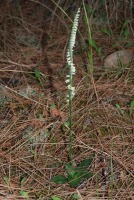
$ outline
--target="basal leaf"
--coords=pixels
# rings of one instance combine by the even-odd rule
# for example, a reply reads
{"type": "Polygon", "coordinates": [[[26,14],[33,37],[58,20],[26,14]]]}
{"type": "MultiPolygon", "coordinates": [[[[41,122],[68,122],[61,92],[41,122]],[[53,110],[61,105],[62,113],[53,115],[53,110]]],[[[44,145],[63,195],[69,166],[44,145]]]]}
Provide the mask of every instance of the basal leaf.
{"type": "Polygon", "coordinates": [[[86,168],[92,163],[93,159],[91,158],[90,158],[83,160],[78,166],[78,168],[86,168]]]}
{"type": "Polygon", "coordinates": [[[88,172],[86,171],[84,172],[78,171],[74,174],[73,178],[72,176],[68,176],[69,184],[71,187],[77,187],[82,180],[84,180],[84,179],[87,173],[88,175],[88,172]]]}
{"type": "Polygon", "coordinates": [[[85,179],[86,178],[87,179],[92,177],[94,175],[90,172],[87,172],[83,174],[82,178],[85,179]]]}
{"type": "Polygon", "coordinates": [[[68,183],[68,178],[62,175],[58,175],[54,177],[50,180],[53,182],[59,184],[63,184],[68,183]]]}
{"type": "Polygon", "coordinates": [[[72,187],[77,187],[80,183],[82,181],[85,179],[87,179],[93,176],[94,175],[86,170],[84,171],[78,171],[74,173],[76,174],[72,177],[73,176],[68,176],[69,185],[72,187]]]}
{"type": "Polygon", "coordinates": [[[75,175],[76,169],[77,168],[74,168],[71,164],[67,164],[66,166],[66,170],[68,174],[69,175],[73,177],[75,175]]]}
{"type": "Polygon", "coordinates": [[[69,184],[71,187],[77,187],[79,184],[81,180],[81,178],[76,176],[72,177],[73,176],[68,176],[69,184]]]}
{"type": "Polygon", "coordinates": [[[93,174],[88,171],[89,170],[86,170],[82,171],[76,172],[74,178],[79,177],[77,178],[83,179],[92,177],[93,174]]]}

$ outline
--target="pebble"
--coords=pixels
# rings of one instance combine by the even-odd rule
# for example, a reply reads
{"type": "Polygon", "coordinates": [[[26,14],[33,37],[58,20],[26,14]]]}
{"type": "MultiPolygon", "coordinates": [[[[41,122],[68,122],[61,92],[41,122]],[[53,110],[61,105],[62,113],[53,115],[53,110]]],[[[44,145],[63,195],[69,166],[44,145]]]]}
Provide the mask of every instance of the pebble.
{"type": "Polygon", "coordinates": [[[117,68],[123,65],[129,65],[132,61],[134,57],[134,54],[132,50],[119,50],[121,51],[117,51],[107,56],[104,61],[104,66],[107,68],[117,68]]]}

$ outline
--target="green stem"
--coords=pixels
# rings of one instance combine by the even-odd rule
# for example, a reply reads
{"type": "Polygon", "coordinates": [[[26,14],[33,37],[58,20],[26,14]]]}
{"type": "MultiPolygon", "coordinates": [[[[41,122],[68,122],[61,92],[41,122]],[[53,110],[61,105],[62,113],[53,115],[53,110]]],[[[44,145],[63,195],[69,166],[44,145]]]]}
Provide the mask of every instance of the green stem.
{"type": "Polygon", "coordinates": [[[69,140],[70,146],[70,157],[69,155],[71,163],[73,159],[72,143],[73,134],[72,129],[72,101],[70,101],[69,106],[69,115],[70,117],[69,122],[70,128],[69,126],[70,129],[70,133],[69,134],[70,140],[69,138],[70,142],[69,140]]]}
{"type": "MultiPolygon", "coordinates": [[[[72,163],[73,158],[73,154],[72,145],[73,138],[72,125],[72,90],[69,90],[69,129],[70,127],[69,134],[69,143],[70,145],[69,150],[69,154],[70,160],[72,163]]],[[[72,87],[72,73],[70,68],[70,84],[72,87]]]]}

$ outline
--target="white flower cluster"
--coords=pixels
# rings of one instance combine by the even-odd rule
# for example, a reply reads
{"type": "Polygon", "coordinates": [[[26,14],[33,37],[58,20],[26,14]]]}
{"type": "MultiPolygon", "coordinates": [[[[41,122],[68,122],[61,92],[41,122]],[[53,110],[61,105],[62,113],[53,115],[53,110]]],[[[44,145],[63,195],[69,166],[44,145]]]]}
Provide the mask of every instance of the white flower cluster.
{"type": "Polygon", "coordinates": [[[66,76],[67,78],[65,82],[68,84],[68,88],[69,94],[67,96],[67,101],[72,100],[73,96],[74,98],[75,92],[75,87],[72,86],[72,77],[75,73],[76,70],[73,62],[73,49],[75,45],[76,35],[76,34],[78,27],[78,22],[80,14],[80,8],[79,8],[75,16],[74,20],[71,34],[70,38],[69,47],[67,51],[67,62],[70,68],[70,72],[69,75],[66,76]]]}

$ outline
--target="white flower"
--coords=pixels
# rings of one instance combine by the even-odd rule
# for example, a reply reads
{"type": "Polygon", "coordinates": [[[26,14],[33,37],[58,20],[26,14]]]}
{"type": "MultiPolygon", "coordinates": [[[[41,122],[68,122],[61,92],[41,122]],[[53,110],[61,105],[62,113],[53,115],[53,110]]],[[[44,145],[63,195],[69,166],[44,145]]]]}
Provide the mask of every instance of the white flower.
{"type": "Polygon", "coordinates": [[[72,65],[71,68],[72,74],[74,75],[76,70],[74,65],[72,65]]]}
{"type": "Polygon", "coordinates": [[[67,86],[69,90],[74,91],[75,89],[75,87],[72,87],[70,84],[67,86]]]}
{"type": "Polygon", "coordinates": [[[67,78],[65,82],[69,85],[67,86],[69,91],[68,95],[67,96],[67,101],[71,101],[73,97],[75,94],[75,87],[72,86],[72,79],[73,79],[72,77],[75,73],[76,71],[75,66],[73,62],[73,49],[75,45],[76,35],[77,30],[78,26],[78,22],[80,14],[80,8],[79,8],[75,16],[74,20],[71,34],[70,38],[69,45],[67,52],[67,62],[70,68],[70,70],[69,75],[66,75],[66,79],[67,78]]]}
{"type": "Polygon", "coordinates": [[[64,81],[66,82],[65,83],[69,84],[70,82],[70,80],[68,79],[64,81]]]}

